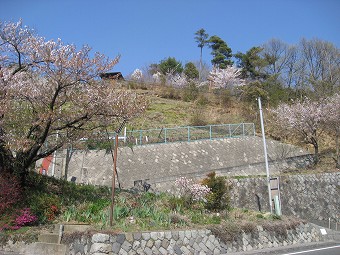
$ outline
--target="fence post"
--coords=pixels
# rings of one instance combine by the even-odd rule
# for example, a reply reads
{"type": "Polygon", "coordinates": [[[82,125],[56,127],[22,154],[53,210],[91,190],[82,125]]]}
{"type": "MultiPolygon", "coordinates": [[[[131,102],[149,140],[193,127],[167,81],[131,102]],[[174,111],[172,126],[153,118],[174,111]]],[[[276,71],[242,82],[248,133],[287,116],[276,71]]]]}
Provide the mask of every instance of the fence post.
{"type": "Polygon", "coordinates": [[[190,142],[190,126],[188,126],[188,142],[190,142]]]}
{"type": "Polygon", "coordinates": [[[244,128],[244,123],[242,123],[242,137],[244,137],[245,136],[244,131],[245,131],[244,128]]]}
{"type": "Polygon", "coordinates": [[[164,135],[165,139],[164,137],[164,143],[167,143],[167,128],[164,128],[164,135]]]}
{"type": "Polygon", "coordinates": [[[211,141],[212,139],[212,125],[209,125],[209,135],[211,141]]]}
{"type": "Polygon", "coordinates": [[[233,137],[231,135],[231,129],[230,125],[232,124],[228,124],[229,132],[229,138],[233,137]]]}

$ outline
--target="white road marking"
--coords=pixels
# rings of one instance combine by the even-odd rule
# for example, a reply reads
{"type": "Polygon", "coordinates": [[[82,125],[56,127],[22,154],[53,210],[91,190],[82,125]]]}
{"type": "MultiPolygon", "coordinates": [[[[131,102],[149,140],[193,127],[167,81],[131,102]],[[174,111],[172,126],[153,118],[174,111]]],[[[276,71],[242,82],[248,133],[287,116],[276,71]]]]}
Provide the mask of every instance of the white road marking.
{"type": "Polygon", "coordinates": [[[339,248],[340,248],[340,245],[336,245],[336,246],[327,247],[323,248],[315,249],[304,251],[296,252],[292,253],[282,254],[283,255],[289,255],[302,254],[304,253],[317,251],[330,249],[339,248]]]}

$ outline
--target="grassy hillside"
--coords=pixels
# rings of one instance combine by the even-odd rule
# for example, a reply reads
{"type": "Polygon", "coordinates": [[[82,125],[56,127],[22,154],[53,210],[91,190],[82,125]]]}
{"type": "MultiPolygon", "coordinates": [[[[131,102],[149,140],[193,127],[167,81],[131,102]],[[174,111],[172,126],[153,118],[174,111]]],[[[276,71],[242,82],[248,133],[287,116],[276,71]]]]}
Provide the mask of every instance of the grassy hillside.
{"type": "MultiPolygon", "coordinates": [[[[151,129],[158,128],[184,126],[196,126],[214,124],[251,123],[255,123],[256,133],[261,136],[259,112],[256,100],[254,102],[242,101],[239,96],[235,96],[231,95],[225,91],[210,91],[206,88],[196,88],[176,89],[171,87],[159,85],[134,84],[132,87],[137,93],[144,94],[149,103],[147,110],[143,115],[131,121],[127,124],[128,130],[151,129]]],[[[273,106],[267,104],[263,104],[265,127],[267,137],[276,139],[303,147],[313,153],[313,148],[296,139],[293,134],[280,138],[280,129],[271,124],[270,114],[266,110],[273,106]]],[[[326,134],[322,135],[319,142],[321,155],[321,164],[316,167],[334,168],[335,164],[331,156],[335,151],[335,140],[326,134]]]]}
{"type": "Polygon", "coordinates": [[[252,122],[243,116],[244,108],[243,104],[230,97],[227,103],[220,102],[219,95],[214,95],[208,92],[199,92],[196,99],[189,100],[183,99],[184,90],[173,89],[176,95],[171,95],[166,87],[150,86],[143,90],[137,90],[138,93],[143,93],[146,97],[149,103],[149,106],[144,114],[138,118],[133,120],[128,124],[128,128],[136,130],[141,129],[146,129],[194,125],[203,125],[229,123],[252,122]]]}

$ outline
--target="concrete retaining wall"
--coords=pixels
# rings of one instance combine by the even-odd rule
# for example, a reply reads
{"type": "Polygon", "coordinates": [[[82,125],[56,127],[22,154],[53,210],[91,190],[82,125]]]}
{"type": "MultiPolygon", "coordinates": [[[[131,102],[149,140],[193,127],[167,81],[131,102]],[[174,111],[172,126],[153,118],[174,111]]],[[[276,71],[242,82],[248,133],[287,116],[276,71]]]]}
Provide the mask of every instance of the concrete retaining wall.
{"type": "MultiPolygon", "coordinates": [[[[120,184],[124,188],[130,188],[134,186],[134,182],[140,180],[148,180],[149,183],[157,183],[170,180],[172,181],[181,176],[193,176],[199,178],[205,176],[208,172],[215,171],[221,175],[235,176],[236,175],[262,175],[266,173],[265,170],[262,138],[258,137],[242,137],[240,138],[232,138],[217,140],[207,140],[191,142],[146,145],[144,146],[136,146],[132,148],[126,147],[119,147],[117,160],[118,158],[117,166],[120,184]]],[[[68,180],[72,180],[78,183],[86,183],[98,185],[107,185],[111,186],[111,181],[113,169],[112,156],[104,151],[91,151],[87,152],[79,151],[74,151],[69,165],[68,180]]],[[[283,144],[272,140],[268,140],[268,154],[272,172],[277,173],[287,169],[294,169],[299,167],[303,167],[310,163],[310,156],[306,151],[288,144],[283,144]]],[[[64,175],[65,163],[65,152],[59,152],[54,169],[55,176],[60,177],[64,175]]],[[[51,174],[52,165],[47,173],[51,174]]]]}
{"type": "MultiPolygon", "coordinates": [[[[333,173],[313,174],[295,175],[283,176],[279,177],[280,181],[280,193],[282,208],[282,213],[286,215],[294,215],[313,222],[327,226],[330,217],[333,223],[340,218],[340,172],[333,173]]],[[[257,177],[255,178],[231,179],[233,187],[232,192],[231,199],[233,207],[246,208],[256,210],[269,211],[269,206],[268,191],[266,178],[257,177]]]]}

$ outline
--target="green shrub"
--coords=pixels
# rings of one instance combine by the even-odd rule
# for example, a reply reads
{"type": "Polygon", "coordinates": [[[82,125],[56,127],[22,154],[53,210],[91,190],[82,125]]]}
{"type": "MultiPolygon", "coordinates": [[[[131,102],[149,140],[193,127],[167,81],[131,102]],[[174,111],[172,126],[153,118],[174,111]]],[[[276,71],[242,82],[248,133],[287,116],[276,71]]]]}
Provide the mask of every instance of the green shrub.
{"type": "Polygon", "coordinates": [[[228,89],[217,89],[219,90],[215,90],[215,94],[219,102],[219,105],[223,107],[230,107],[232,104],[233,96],[232,98],[231,91],[228,89]]]}
{"type": "Polygon", "coordinates": [[[180,92],[180,90],[175,88],[171,86],[162,86],[160,91],[160,95],[162,98],[173,99],[181,99],[180,92]]]}
{"type": "Polygon", "coordinates": [[[196,105],[200,106],[204,106],[208,104],[209,104],[209,100],[205,95],[201,94],[197,97],[197,100],[195,102],[196,105]]]}
{"type": "Polygon", "coordinates": [[[58,196],[45,193],[38,193],[36,192],[35,194],[31,196],[28,202],[33,213],[38,216],[38,219],[40,223],[46,223],[55,220],[56,216],[59,214],[61,206],[61,200],[58,196]]]}
{"type": "Polygon", "coordinates": [[[182,95],[182,100],[186,102],[196,101],[195,100],[197,99],[199,92],[199,91],[195,83],[194,82],[190,82],[186,87],[184,87],[182,95]]]}
{"type": "Polygon", "coordinates": [[[207,175],[207,179],[206,177],[202,182],[203,185],[207,185],[211,190],[211,193],[207,196],[207,200],[206,207],[209,210],[213,210],[214,211],[228,209],[230,208],[230,196],[229,192],[231,188],[231,186],[227,184],[225,178],[223,177],[216,177],[216,173],[212,172],[207,175]]]}
{"type": "Polygon", "coordinates": [[[182,210],[185,206],[185,199],[182,197],[178,197],[172,196],[174,197],[170,197],[168,201],[168,205],[171,211],[181,212],[182,210]]]}
{"type": "Polygon", "coordinates": [[[192,114],[190,120],[190,125],[193,126],[203,126],[207,125],[206,119],[204,115],[203,109],[199,108],[196,108],[192,114]]]}
{"type": "Polygon", "coordinates": [[[257,215],[256,213],[256,218],[260,219],[264,219],[265,217],[264,218],[263,214],[259,213],[257,215]]]}

